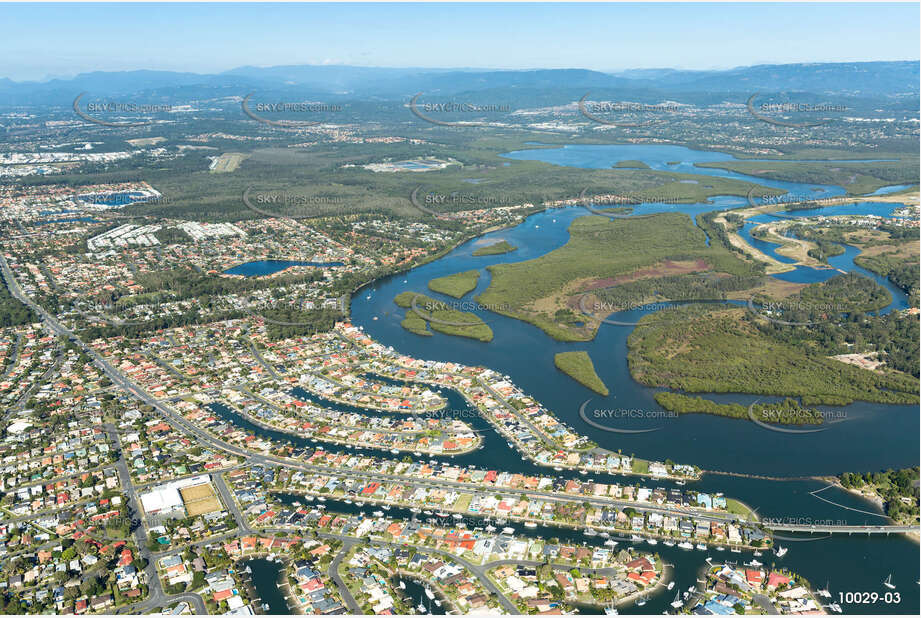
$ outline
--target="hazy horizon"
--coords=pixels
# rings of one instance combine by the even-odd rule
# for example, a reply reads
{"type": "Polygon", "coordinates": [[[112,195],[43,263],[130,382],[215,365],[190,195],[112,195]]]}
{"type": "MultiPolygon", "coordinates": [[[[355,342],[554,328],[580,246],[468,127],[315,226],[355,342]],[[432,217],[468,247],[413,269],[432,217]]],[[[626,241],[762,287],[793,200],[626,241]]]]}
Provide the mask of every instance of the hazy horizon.
{"type": "Polygon", "coordinates": [[[768,64],[898,61],[918,61],[920,12],[918,3],[854,3],[782,4],[757,3],[605,4],[174,4],[5,4],[0,9],[7,27],[0,51],[6,62],[0,76],[19,82],[67,78],[86,72],[145,70],[214,74],[246,66],[265,67],[296,65],[471,70],[524,70],[574,68],[613,73],[637,69],[720,70],[768,64]]]}

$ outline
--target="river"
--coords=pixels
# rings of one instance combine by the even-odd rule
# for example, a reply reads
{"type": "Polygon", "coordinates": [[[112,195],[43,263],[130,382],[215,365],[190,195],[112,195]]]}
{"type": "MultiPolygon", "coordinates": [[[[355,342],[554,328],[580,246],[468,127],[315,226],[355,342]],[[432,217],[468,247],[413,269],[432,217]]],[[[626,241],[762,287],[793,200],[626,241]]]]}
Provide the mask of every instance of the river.
{"type": "MultiPolygon", "coordinates": [[[[705,469],[779,477],[805,477],[918,465],[919,414],[916,406],[883,405],[860,402],[839,408],[821,407],[846,418],[846,422],[830,424],[824,432],[793,435],[769,431],[751,422],[706,415],[685,415],[647,420],[618,421],[617,428],[657,428],[652,432],[636,434],[613,433],[587,425],[578,415],[579,407],[590,398],[592,406],[663,412],[652,397],[657,390],[637,383],[630,375],[626,357],[626,339],[632,328],[603,324],[593,342],[557,343],[534,326],[482,310],[474,311],[492,327],[495,339],[489,343],[435,333],[431,338],[412,335],[399,326],[404,312],[392,302],[399,292],[413,291],[452,301],[426,288],[430,279],[472,269],[482,271],[476,290],[464,298],[473,298],[489,285],[488,265],[533,259],[567,243],[569,223],[589,211],[576,207],[539,212],[514,228],[493,232],[465,243],[438,260],[405,273],[380,280],[352,297],[352,321],[376,340],[414,357],[487,366],[505,374],[581,433],[586,434],[603,447],[646,458],[696,464],[705,469]],[[571,350],[587,350],[611,394],[606,397],[597,396],[554,368],[553,354],[571,350]],[[519,249],[504,255],[472,257],[474,249],[504,239],[519,249]]],[[[846,612],[918,613],[918,545],[904,537],[879,538],[837,537],[829,539],[786,543],[790,550],[783,563],[818,585],[829,579],[832,592],[883,591],[882,582],[890,572],[903,598],[898,606],[843,606],[846,612]]],[[[759,509],[762,515],[855,523],[880,523],[879,509],[838,489],[823,490],[820,496],[835,503],[831,505],[812,494],[826,486],[821,481],[808,479],[776,481],[709,474],[693,486],[706,491],[722,491],[759,509]]],[[[764,180],[718,169],[693,167],[696,162],[733,160],[730,155],[698,151],[676,146],[572,146],[505,153],[509,158],[602,169],[622,160],[641,160],[652,168],[740,179],[802,195],[832,197],[844,194],[842,187],[764,180]]],[[[720,196],[704,204],[681,205],[657,203],[635,205],[634,214],[676,211],[690,215],[746,205],[746,198],[720,196]]],[[[527,471],[520,456],[489,438],[477,459],[513,471],[527,471]]],[[[886,310],[908,306],[903,291],[853,264],[857,251],[848,246],[844,255],[829,260],[834,267],[871,276],[891,291],[893,302],[886,310]]],[[[836,273],[831,269],[798,269],[794,280],[809,282],[822,281],[836,273]]],[[[874,203],[850,206],[860,213],[889,214],[894,204],[874,203]]],[[[710,398],[747,404],[757,399],[749,394],[708,395],[710,398]]],[[[675,557],[681,572],[693,573],[700,566],[683,555],[675,557]]],[[[643,606],[643,613],[659,613],[667,603],[643,606]]],[[[642,310],[621,313],[626,318],[640,318],[642,310]]],[[[817,214],[796,210],[798,216],[817,214]]]]}

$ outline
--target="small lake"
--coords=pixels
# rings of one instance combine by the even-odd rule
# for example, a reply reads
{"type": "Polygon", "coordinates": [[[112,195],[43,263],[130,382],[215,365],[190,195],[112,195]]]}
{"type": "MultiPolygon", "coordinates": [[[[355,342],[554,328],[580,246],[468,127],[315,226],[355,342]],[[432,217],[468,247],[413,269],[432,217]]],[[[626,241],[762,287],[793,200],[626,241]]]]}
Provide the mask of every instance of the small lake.
{"type": "Polygon", "coordinates": [[[258,260],[244,263],[224,271],[224,274],[254,277],[271,275],[295,266],[327,267],[342,266],[343,262],[323,262],[301,261],[279,260],[258,260]]]}

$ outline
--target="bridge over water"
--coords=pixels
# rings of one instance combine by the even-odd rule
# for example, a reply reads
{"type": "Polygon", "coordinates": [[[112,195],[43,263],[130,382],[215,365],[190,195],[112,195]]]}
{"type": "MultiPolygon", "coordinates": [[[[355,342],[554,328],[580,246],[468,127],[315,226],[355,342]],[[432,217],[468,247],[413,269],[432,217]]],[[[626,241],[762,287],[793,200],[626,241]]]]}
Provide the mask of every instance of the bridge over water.
{"type": "Polygon", "coordinates": [[[921,528],[916,525],[896,525],[892,524],[872,525],[837,525],[778,523],[764,521],[760,524],[768,530],[775,531],[836,534],[884,534],[916,532],[921,534],[921,528]]]}

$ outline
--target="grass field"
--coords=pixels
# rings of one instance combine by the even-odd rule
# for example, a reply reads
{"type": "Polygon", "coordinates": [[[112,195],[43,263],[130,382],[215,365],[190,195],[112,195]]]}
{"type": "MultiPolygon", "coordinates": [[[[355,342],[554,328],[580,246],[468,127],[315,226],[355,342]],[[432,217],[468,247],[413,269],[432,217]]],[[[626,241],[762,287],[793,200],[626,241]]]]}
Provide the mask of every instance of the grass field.
{"type": "Polygon", "coordinates": [[[433,291],[451,296],[455,298],[460,298],[474,289],[475,289],[481,273],[477,270],[471,270],[430,280],[427,286],[433,291]]]}
{"type": "Polygon", "coordinates": [[[249,155],[242,153],[224,153],[219,156],[212,164],[210,168],[213,173],[228,173],[233,172],[238,169],[240,165],[249,155]]]}
{"type": "Polygon", "coordinates": [[[223,508],[210,483],[191,486],[179,489],[187,512],[190,517],[221,510],[223,508]]]}
{"type": "Polygon", "coordinates": [[[607,397],[609,391],[604,383],[596,373],[591,359],[587,352],[583,351],[573,351],[571,352],[557,353],[554,357],[554,363],[557,368],[571,377],[584,386],[597,393],[607,397]]]}

